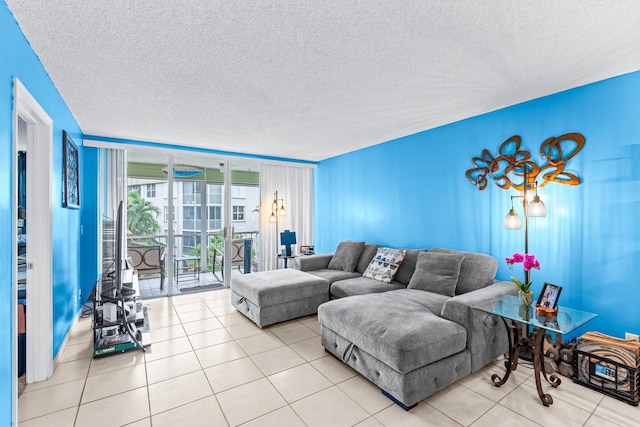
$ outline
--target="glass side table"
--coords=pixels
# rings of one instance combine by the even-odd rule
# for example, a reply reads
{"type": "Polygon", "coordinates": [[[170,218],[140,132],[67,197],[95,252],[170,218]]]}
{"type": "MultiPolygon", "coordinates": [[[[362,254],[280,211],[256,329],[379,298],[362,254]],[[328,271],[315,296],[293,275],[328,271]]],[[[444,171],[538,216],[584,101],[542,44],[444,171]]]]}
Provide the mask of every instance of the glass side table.
{"type": "Polygon", "coordinates": [[[543,343],[545,335],[550,331],[560,335],[569,333],[586,323],[595,318],[597,314],[582,311],[564,307],[558,307],[557,315],[550,317],[537,314],[534,305],[523,305],[519,296],[512,296],[508,295],[500,298],[493,306],[475,307],[479,310],[499,316],[505,325],[509,338],[509,349],[508,358],[505,362],[506,373],[502,378],[496,374],[491,377],[495,386],[499,387],[507,382],[511,372],[516,370],[520,351],[529,350],[533,355],[533,364],[537,391],[543,405],[547,407],[553,403],[551,395],[544,393],[542,389],[541,376],[554,388],[559,386],[561,382],[560,378],[553,374],[548,377],[544,367],[543,343]],[[527,335],[528,328],[533,326],[533,331],[527,335]]]}

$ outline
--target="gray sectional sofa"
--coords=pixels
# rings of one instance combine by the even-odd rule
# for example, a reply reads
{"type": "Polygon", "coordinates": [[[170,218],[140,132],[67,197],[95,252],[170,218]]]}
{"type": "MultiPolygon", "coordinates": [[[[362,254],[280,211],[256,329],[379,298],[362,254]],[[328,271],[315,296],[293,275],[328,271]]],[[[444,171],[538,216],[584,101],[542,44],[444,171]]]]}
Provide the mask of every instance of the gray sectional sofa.
{"type": "Polygon", "coordinates": [[[331,300],[318,306],[318,319],[322,327],[322,345],[330,352],[380,387],[384,394],[406,409],[438,390],[481,368],[508,350],[508,336],[498,319],[477,309],[481,306],[488,307],[504,295],[517,293],[511,282],[496,281],[497,261],[489,255],[444,249],[419,250],[407,249],[389,282],[367,277],[369,265],[388,267],[388,259],[379,256],[378,245],[361,242],[342,242],[334,254],[304,256],[297,259],[296,266],[299,270],[327,280],[331,300]]]}

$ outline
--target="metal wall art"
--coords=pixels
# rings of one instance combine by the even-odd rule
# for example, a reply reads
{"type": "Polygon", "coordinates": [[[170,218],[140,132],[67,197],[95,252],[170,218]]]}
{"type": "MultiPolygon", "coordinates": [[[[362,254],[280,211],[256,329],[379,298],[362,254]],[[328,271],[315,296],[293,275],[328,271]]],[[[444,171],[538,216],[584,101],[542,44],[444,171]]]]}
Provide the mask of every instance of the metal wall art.
{"type": "Polygon", "coordinates": [[[63,173],[64,177],[63,190],[63,206],[70,208],[80,208],[79,178],[79,167],[78,148],[66,131],[63,131],[63,173]]]}
{"type": "Polygon", "coordinates": [[[574,174],[565,170],[566,163],[580,152],[585,143],[585,137],[579,133],[569,133],[556,137],[550,137],[543,142],[540,147],[540,154],[546,163],[540,166],[531,158],[531,153],[521,149],[521,137],[516,135],[509,138],[500,146],[498,156],[494,157],[487,149],[483,150],[481,157],[472,157],[473,168],[467,170],[466,175],[470,182],[477,186],[478,190],[483,190],[487,187],[489,179],[493,180],[499,187],[506,190],[512,187],[522,192],[524,188],[524,172],[526,167],[527,181],[531,183],[539,181],[536,187],[539,189],[552,182],[568,185],[577,185],[581,184],[581,178],[574,174]]]}

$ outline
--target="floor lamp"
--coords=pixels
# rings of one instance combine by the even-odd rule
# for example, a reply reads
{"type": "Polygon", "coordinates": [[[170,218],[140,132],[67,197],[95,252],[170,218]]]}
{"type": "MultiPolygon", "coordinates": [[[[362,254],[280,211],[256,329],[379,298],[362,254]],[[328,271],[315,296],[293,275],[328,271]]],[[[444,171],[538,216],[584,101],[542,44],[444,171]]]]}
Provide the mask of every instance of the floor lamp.
{"type": "MultiPolygon", "coordinates": [[[[527,164],[522,165],[524,182],[522,195],[511,195],[511,208],[504,221],[504,228],[510,230],[519,230],[522,226],[522,222],[519,216],[514,209],[513,198],[522,198],[524,219],[525,245],[524,255],[528,254],[528,221],[529,217],[546,217],[546,207],[537,194],[537,182],[528,182],[527,164]],[[535,195],[529,201],[529,193],[535,191],[535,195]]],[[[524,269],[524,283],[529,283],[530,279],[530,271],[524,269]]]]}
{"type": "MultiPolygon", "coordinates": [[[[514,209],[513,198],[523,198],[523,206],[525,241],[525,250],[524,255],[528,254],[528,217],[546,217],[546,207],[537,194],[537,182],[528,182],[527,166],[522,164],[524,182],[522,195],[511,195],[511,208],[504,221],[504,228],[510,230],[519,230],[522,226],[522,222],[519,216],[514,209]],[[535,191],[535,195],[530,202],[528,197],[530,191],[535,191]]],[[[524,360],[533,361],[533,356],[530,351],[521,351],[519,357],[524,360]]],[[[530,283],[530,271],[524,269],[524,283],[530,283]]],[[[523,335],[524,339],[528,339],[529,333],[528,328],[524,328],[523,335]]]]}

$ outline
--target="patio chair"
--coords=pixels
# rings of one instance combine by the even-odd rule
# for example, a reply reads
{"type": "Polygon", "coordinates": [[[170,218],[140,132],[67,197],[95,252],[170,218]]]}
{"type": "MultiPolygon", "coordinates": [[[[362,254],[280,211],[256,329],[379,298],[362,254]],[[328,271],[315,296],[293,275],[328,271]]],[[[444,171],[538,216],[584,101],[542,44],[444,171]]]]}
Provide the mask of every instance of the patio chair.
{"type": "Polygon", "coordinates": [[[146,245],[133,242],[128,242],[127,249],[128,255],[131,259],[133,268],[138,271],[139,274],[160,274],[160,290],[162,291],[164,287],[164,282],[166,274],[165,265],[165,256],[164,247],[159,245],[146,245]]]}
{"type": "MultiPolygon", "coordinates": [[[[231,268],[237,266],[239,271],[245,274],[244,268],[245,266],[245,252],[251,253],[251,239],[239,239],[237,240],[232,240],[231,245],[231,268]]],[[[216,278],[218,278],[216,271],[216,267],[219,263],[221,267],[222,277],[222,281],[224,281],[224,251],[219,251],[218,249],[214,249],[213,256],[213,273],[216,278]]]]}

